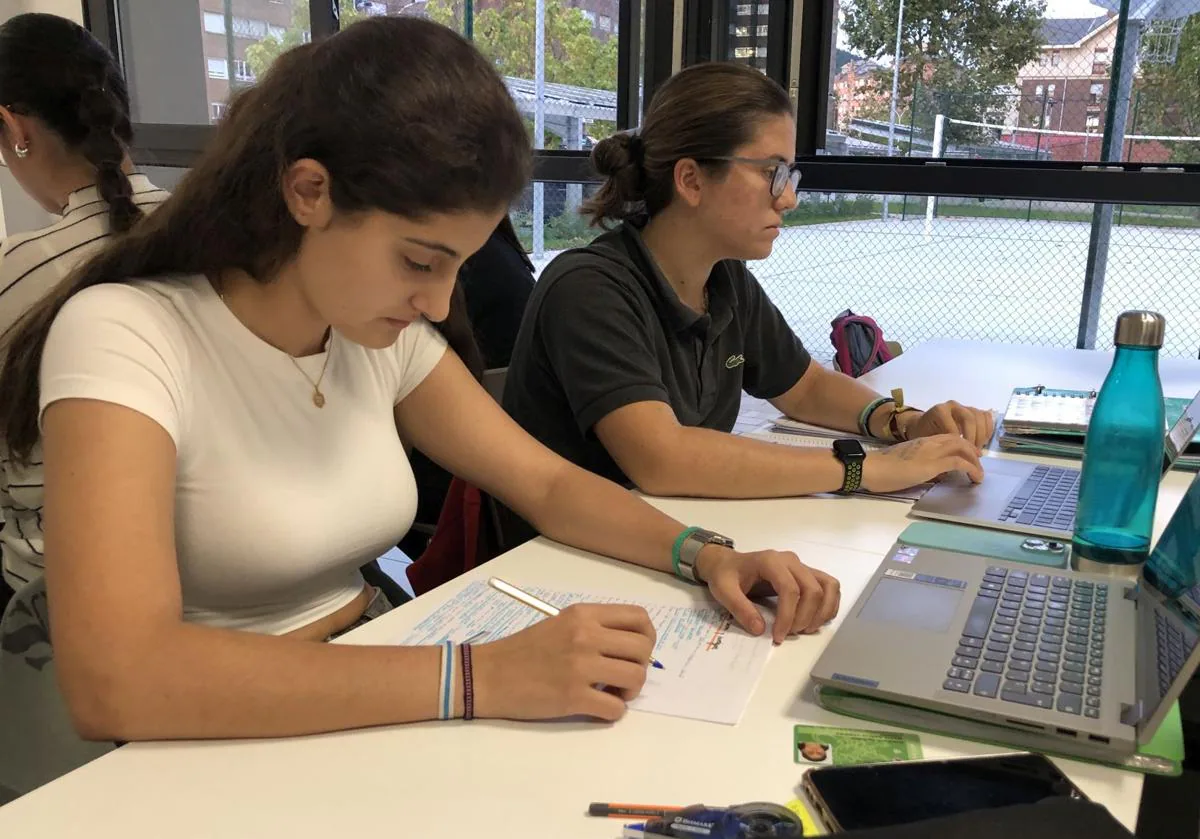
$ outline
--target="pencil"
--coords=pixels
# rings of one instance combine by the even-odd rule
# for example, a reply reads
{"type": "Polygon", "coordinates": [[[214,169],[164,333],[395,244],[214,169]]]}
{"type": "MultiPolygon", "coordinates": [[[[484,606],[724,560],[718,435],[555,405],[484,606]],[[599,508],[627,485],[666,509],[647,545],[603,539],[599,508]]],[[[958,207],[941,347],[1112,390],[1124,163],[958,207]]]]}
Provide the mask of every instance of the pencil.
{"type": "MultiPolygon", "coordinates": [[[[556,616],[560,613],[560,609],[513,585],[497,578],[493,577],[488,580],[489,586],[546,615],[552,617],[556,616]]],[[[652,657],[648,662],[651,667],[658,669],[665,669],[661,663],[652,657]]]]}
{"type": "Polygon", "coordinates": [[[618,804],[603,802],[594,802],[589,805],[589,816],[612,818],[647,817],[652,818],[657,817],[661,818],[684,809],[678,806],[618,804]]]}

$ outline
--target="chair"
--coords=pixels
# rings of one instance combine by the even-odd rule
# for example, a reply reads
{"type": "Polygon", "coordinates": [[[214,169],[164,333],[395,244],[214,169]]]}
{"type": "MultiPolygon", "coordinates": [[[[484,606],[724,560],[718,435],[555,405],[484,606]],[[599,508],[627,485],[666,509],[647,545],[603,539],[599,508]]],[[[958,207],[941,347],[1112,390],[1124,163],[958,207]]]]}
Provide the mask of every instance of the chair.
{"type": "Polygon", "coordinates": [[[0,620],[0,799],[22,795],[114,749],[114,743],[84,741],[76,732],[58,686],[51,646],[45,579],[38,579],[17,590],[0,620]]]}
{"type": "Polygon", "coordinates": [[[498,403],[502,403],[504,390],[508,368],[504,367],[502,368],[493,368],[484,371],[481,383],[485,389],[498,403]]]}

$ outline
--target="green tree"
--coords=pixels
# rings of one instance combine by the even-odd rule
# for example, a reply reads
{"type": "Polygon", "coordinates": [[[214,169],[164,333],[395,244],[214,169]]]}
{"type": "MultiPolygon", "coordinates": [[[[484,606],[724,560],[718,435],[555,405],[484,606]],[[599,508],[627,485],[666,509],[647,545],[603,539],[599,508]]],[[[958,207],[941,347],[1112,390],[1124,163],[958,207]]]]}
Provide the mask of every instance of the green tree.
{"type": "MultiPolygon", "coordinates": [[[[565,6],[563,0],[545,0],[545,78],[547,83],[565,84],[611,91],[616,89],[618,43],[616,37],[601,41],[592,34],[592,24],[578,9],[565,6]]],[[[502,75],[530,80],[534,78],[535,0],[505,0],[499,8],[487,8],[475,14],[473,32],[474,44],[493,64],[502,75]]],[[[464,10],[463,0],[427,0],[426,15],[435,21],[461,32],[464,10]]],[[[591,136],[604,137],[615,131],[615,123],[608,121],[592,121],[590,129],[591,136]]],[[[544,140],[544,148],[561,148],[562,139],[547,131],[544,140]]],[[[532,120],[526,120],[532,132],[532,120]]]]}
{"type": "MultiPolygon", "coordinates": [[[[1040,31],[1046,0],[905,0],[905,18],[901,37],[902,57],[899,102],[907,106],[897,119],[907,123],[911,117],[908,107],[916,107],[916,126],[931,129],[937,113],[973,121],[998,120],[1008,108],[1004,89],[1014,84],[1018,70],[1037,56],[1042,41],[1040,31]],[[914,90],[920,90],[914,103],[914,90]]],[[[844,29],[852,49],[877,59],[894,55],[899,0],[847,0],[842,7],[845,13],[844,29]]],[[[948,137],[961,142],[978,138],[978,132],[951,125],[948,137]]]]}
{"type": "MultiPolygon", "coordinates": [[[[1200,137],[1200,14],[1191,17],[1184,26],[1176,59],[1171,64],[1156,64],[1146,67],[1140,87],[1138,133],[1200,137]]],[[[1163,143],[1171,152],[1172,161],[1182,163],[1200,163],[1200,142],[1168,142],[1163,143]]]]}
{"type": "MultiPolygon", "coordinates": [[[[261,77],[280,54],[307,41],[310,37],[311,27],[308,2],[293,3],[293,15],[292,24],[281,37],[272,35],[246,48],[245,61],[256,77],[261,77]]],[[[339,0],[340,24],[342,28],[366,16],[355,10],[353,0],[339,0]]]]}
{"type": "MultiPolygon", "coordinates": [[[[592,23],[577,9],[566,6],[562,0],[545,0],[545,77],[547,82],[610,90],[616,90],[617,38],[601,41],[592,34],[592,23]]],[[[473,34],[475,46],[491,60],[502,75],[533,79],[534,73],[535,0],[506,0],[497,8],[486,8],[476,13],[473,34]]],[[[428,0],[425,13],[433,20],[462,31],[463,0],[428,0]]]]}

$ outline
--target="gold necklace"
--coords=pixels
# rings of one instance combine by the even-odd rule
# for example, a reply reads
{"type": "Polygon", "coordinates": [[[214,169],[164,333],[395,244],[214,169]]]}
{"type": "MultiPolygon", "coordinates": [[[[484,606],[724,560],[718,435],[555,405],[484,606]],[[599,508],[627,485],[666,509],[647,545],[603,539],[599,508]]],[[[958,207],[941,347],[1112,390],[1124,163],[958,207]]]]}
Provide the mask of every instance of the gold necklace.
{"type": "Polygon", "coordinates": [[[313,403],[318,409],[323,408],[326,403],[326,398],[320,389],[320,385],[323,379],[328,366],[331,351],[327,350],[325,360],[321,372],[315,381],[311,378],[295,358],[288,353],[288,357],[305,378],[313,387],[312,399],[313,403]]]}
{"type": "MultiPolygon", "coordinates": [[[[285,353],[296,369],[300,372],[313,388],[312,399],[313,404],[319,409],[323,408],[326,403],[326,398],[320,389],[320,385],[326,372],[331,354],[331,336],[328,332],[326,339],[321,345],[325,346],[326,340],[330,345],[330,349],[326,349],[326,357],[318,378],[314,381],[299,363],[296,358],[289,353],[285,353]]],[[[218,295],[224,305],[228,308],[228,304],[224,291],[218,291],[218,295]]]]}

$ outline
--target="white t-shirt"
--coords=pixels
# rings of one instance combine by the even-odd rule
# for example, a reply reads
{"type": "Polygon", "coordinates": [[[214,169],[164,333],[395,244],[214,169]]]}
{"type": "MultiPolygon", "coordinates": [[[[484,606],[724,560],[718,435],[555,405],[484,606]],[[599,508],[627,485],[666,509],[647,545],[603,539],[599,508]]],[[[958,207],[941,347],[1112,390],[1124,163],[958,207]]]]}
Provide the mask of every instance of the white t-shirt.
{"type": "Polygon", "coordinates": [[[96,286],[70,299],[52,326],[41,366],[41,411],[58,399],[89,398],[127,406],[153,420],[169,433],[177,449],[175,540],[186,621],[271,634],[286,633],[336,611],[357,596],[364,585],[358,568],[394,546],[409,528],[416,510],[416,484],[394,422],[393,408],[423,380],[444,354],[445,341],[424,320],[411,324],[388,350],[370,350],[333,333],[325,352],[296,360],[315,382],[329,355],[321,390],[327,401],[322,409],[313,405],[313,388],[288,355],[256,337],[227,308],[205,277],[178,277],[96,286]]]}
{"type": "MultiPolygon", "coordinates": [[[[50,227],[8,238],[0,249],[0,334],[8,329],[31,307],[45,296],[78,265],[100,249],[110,234],[109,207],[93,185],[70,194],[61,219],[50,227]]],[[[19,466],[0,455],[0,515],[6,523],[0,535],[0,566],[9,585],[15,588],[41,575],[43,563],[42,510],[43,486],[40,450],[35,451],[28,466],[19,466]]],[[[169,197],[169,193],[154,186],[144,175],[134,174],[129,177],[135,203],[145,212],[150,212],[169,197]]]]}

